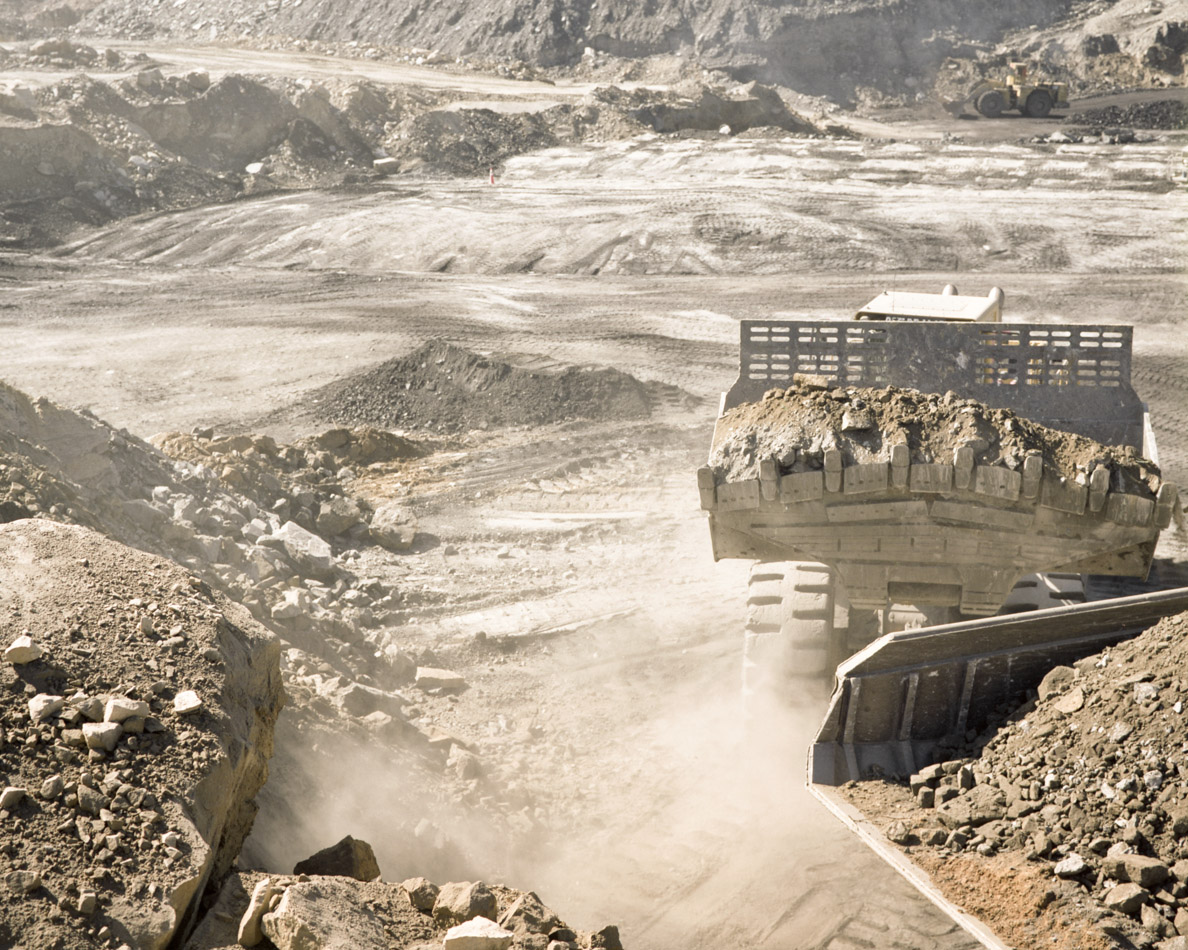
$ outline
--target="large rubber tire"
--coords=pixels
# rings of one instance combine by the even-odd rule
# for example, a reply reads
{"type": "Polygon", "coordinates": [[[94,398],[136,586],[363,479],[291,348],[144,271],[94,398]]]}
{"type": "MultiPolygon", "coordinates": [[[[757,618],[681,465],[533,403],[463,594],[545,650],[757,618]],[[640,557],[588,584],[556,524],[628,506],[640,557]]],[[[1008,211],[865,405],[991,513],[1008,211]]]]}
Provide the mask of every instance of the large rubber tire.
{"type": "Polygon", "coordinates": [[[835,632],[833,623],[835,578],[832,570],[825,565],[806,562],[756,562],[751,570],[748,586],[747,613],[743,657],[743,685],[744,705],[750,706],[757,702],[789,702],[805,691],[804,685],[826,683],[832,675],[836,660],[835,632]]]}
{"type": "Polygon", "coordinates": [[[1024,111],[1027,116],[1033,118],[1043,118],[1049,115],[1053,107],[1053,99],[1050,93],[1042,89],[1035,89],[1028,97],[1026,101],[1024,111]]]}
{"type": "Polygon", "coordinates": [[[978,112],[987,118],[996,118],[1001,115],[1005,107],[1005,101],[1003,95],[997,90],[989,90],[978,96],[975,106],[978,112]]]}

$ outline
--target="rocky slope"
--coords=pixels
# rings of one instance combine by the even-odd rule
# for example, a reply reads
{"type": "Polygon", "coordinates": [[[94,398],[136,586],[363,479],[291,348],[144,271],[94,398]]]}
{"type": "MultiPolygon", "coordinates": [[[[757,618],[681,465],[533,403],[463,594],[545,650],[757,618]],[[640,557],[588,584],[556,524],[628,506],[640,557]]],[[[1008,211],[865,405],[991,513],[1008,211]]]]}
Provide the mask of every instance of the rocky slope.
{"type": "Polygon", "coordinates": [[[179,566],[127,548],[87,529],[30,519],[0,525],[0,611],[5,661],[0,668],[0,769],[6,777],[0,804],[10,829],[0,866],[9,897],[0,908],[0,944],[84,949],[113,938],[138,950],[159,950],[197,918],[198,902],[210,880],[220,881],[235,859],[256,813],[253,798],[266,779],[274,725],[283,702],[278,640],[179,566]]]}
{"type": "MultiPolygon", "coordinates": [[[[1035,915],[1049,920],[1005,935],[1025,946],[1052,946],[1057,940],[1046,923],[1061,916],[1081,921],[1075,946],[1137,946],[1179,950],[1188,936],[1188,733],[1185,722],[1188,688],[1183,672],[1188,650],[1188,614],[1165,619],[1135,639],[1047,674],[1033,698],[986,735],[952,750],[952,759],[923,768],[906,787],[856,782],[845,792],[921,860],[942,883],[983,877],[986,888],[1004,860],[1013,857],[1036,868],[1049,884],[1035,915]]],[[[1019,914],[1003,915],[1003,923],[1017,928],[1019,914]]]]}
{"type": "Polygon", "coordinates": [[[645,6],[620,0],[534,0],[530,3],[488,0],[478,6],[422,0],[351,1],[344,3],[261,3],[256,0],[214,0],[148,9],[132,0],[105,0],[82,22],[85,29],[136,36],[166,34],[193,39],[288,37],[424,48],[449,57],[506,58],[543,66],[573,66],[599,52],[632,58],[675,53],[739,78],[776,82],[807,93],[847,99],[864,86],[903,95],[927,86],[947,58],[978,59],[1002,43],[1049,66],[1101,81],[1112,71],[1150,70],[1149,75],[1173,76],[1182,74],[1184,2],[1178,0],[1158,5],[1132,0],[1115,3],[1076,3],[1066,0],[986,5],[967,0],[932,0],[928,3],[782,0],[765,4],[731,0],[692,5],[671,0],[645,6]]]}

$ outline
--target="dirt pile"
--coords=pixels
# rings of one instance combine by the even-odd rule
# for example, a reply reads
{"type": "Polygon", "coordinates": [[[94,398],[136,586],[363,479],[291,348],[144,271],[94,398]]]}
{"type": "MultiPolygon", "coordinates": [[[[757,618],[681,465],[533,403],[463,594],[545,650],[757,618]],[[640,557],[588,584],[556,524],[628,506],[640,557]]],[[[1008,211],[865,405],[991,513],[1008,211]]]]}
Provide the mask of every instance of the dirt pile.
{"type": "Polygon", "coordinates": [[[317,416],[332,422],[426,429],[451,432],[520,425],[538,425],[579,419],[624,420],[648,418],[658,399],[688,400],[688,396],[675,387],[643,382],[630,375],[610,368],[568,366],[549,372],[522,368],[495,357],[481,356],[444,341],[430,341],[411,353],[325,387],[310,396],[306,406],[317,416]]]}
{"type": "Polygon", "coordinates": [[[1180,130],[1188,128],[1188,102],[1170,99],[1131,105],[1123,108],[1115,106],[1099,109],[1085,110],[1066,116],[1065,125],[1101,132],[1111,128],[1126,127],[1134,129],[1155,130],[1180,130]]]}
{"type": "Polygon", "coordinates": [[[579,947],[595,950],[623,950],[616,927],[608,926],[594,932],[576,932],[540,901],[536,894],[481,882],[451,882],[439,886],[420,876],[397,884],[379,881],[365,882],[338,876],[264,876],[255,872],[231,875],[210,915],[185,945],[186,950],[235,950],[242,945],[237,938],[237,928],[253,901],[252,895],[268,892],[278,901],[274,910],[259,917],[262,932],[279,946],[297,946],[290,935],[304,931],[309,942],[300,946],[350,946],[359,950],[385,950],[390,947],[431,947],[455,945],[461,947],[510,947],[519,950],[575,950],[579,947]]]}
{"type": "Polygon", "coordinates": [[[734,89],[727,98],[706,87],[697,88],[690,97],[675,101],[650,103],[633,110],[632,116],[657,131],[663,133],[685,130],[718,130],[724,127],[735,133],[758,127],[769,127],[802,134],[814,134],[820,131],[790,111],[775,91],[757,83],[734,89]]]}
{"type": "Polygon", "coordinates": [[[862,783],[848,791],[863,808],[893,830],[890,836],[913,849],[922,843],[946,860],[930,864],[941,883],[954,877],[976,875],[980,860],[1001,853],[1018,854],[1050,878],[1050,893],[1042,907],[1005,907],[999,912],[1004,920],[1073,909],[1102,935],[1126,939],[1137,947],[1188,934],[1188,687],[1188,613],[1166,619],[1136,638],[1047,675],[1033,698],[978,745],[954,747],[952,760],[922,769],[906,789],[862,783]]]}
{"type": "Polygon", "coordinates": [[[131,434],[117,432],[98,420],[0,386],[0,517],[7,520],[29,516],[88,525],[126,544],[178,561],[246,608],[322,672],[337,679],[331,693],[379,670],[405,669],[410,660],[395,649],[384,655],[373,642],[390,613],[399,607],[402,596],[353,571],[360,544],[402,551],[415,540],[416,520],[396,501],[373,507],[343,487],[354,478],[350,466],[400,464],[399,460],[420,451],[406,441],[379,432],[336,430],[288,447],[265,437],[208,438],[214,433],[161,438],[162,444],[178,453],[176,461],[131,434]]]}
{"type": "Polygon", "coordinates": [[[160,947],[193,920],[208,880],[220,881],[235,858],[255,814],[252,799],[266,779],[274,724],[283,702],[276,639],[180,567],[128,548],[87,530],[40,520],[24,520],[0,526],[0,608],[6,661],[0,667],[1,767],[6,776],[2,805],[10,828],[0,867],[9,895],[0,908],[0,942],[7,946],[86,948],[111,940],[137,947],[160,947]]]}
{"type": "Polygon", "coordinates": [[[710,463],[718,483],[757,478],[761,459],[776,458],[781,475],[822,469],[825,450],[838,449],[845,465],[890,460],[891,447],[901,442],[908,445],[912,463],[951,462],[958,447],[973,448],[975,465],[1001,465],[1013,471],[1020,469],[1027,455],[1040,453],[1046,469],[1083,485],[1098,464],[1110,468],[1114,484],[1131,493],[1151,498],[1160,486],[1159,469],[1152,462],[1132,456],[1123,447],[1108,447],[1084,437],[1047,428],[1004,409],[993,409],[972,399],[897,389],[826,389],[803,383],[784,390],[770,390],[759,403],[746,403],[728,411],[719,421],[710,463]]]}

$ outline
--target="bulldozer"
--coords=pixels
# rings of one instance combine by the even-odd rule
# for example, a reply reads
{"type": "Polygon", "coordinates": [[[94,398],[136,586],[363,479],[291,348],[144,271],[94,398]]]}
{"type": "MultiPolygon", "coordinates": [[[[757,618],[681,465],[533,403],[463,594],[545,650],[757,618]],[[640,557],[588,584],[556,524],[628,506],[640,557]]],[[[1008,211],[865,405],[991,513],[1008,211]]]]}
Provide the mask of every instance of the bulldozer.
{"type": "Polygon", "coordinates": [[[1011,62],[1009,72],[1004,78],[984,79],[975,84],[961,99],[944,103],[947,111],[956,116],[963,114],[966,104],[972,102],[978,113],[987,118],[997,118],[1007,111],[1016,110],[1022,115],[1033,118],[1046,118],[1053,109],[1067,109],[1069,105],[1069,88],[1066,82],[1039,82],[1029,77],[1029,66],[1022,62],[1011,62]]]}

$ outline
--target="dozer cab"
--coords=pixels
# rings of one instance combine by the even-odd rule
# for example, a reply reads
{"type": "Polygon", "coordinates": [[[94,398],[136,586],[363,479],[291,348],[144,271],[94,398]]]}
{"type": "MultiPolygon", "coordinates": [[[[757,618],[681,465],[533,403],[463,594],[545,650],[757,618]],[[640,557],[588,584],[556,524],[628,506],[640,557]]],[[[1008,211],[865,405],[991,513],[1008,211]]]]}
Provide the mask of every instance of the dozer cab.
{"type": "Polygon", "coordinates": [[[1030,78],[1027,64],[1013,61],[1010,65],[1011,71],[1002,79],[989,79],[978,82],[966,93],[965,98],[944,104],[946,109],[956,116],[962,114],[966,103],[972,102],[978,113],[987,118],[997,118],[1007,111],[1016,110],[1022,115],[1033,118],[1043,118],[1049,115],[1053,109],[1065,109],[1069,107],[1069,88],[1066,82],[1038,82],[1030,78]]]}

